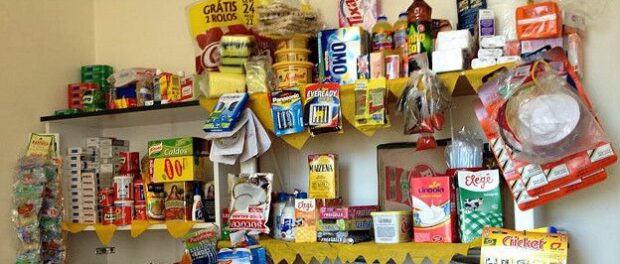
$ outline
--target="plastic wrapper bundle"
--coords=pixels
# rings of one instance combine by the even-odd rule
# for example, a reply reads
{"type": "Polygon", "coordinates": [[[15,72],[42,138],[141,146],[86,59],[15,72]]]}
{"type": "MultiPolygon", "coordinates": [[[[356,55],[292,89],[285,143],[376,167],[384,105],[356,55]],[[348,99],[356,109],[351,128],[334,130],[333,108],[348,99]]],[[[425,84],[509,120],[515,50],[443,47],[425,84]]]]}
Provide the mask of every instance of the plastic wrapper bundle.
{"type": "Polygon", "coordinates": [[[267,92],[271,90],[274,86],[275,88],[277,80],[274,77],[272,65],[272,61],[271,57],[262,55],[264,56],[255,56],[251,57],[245,62],[244,66],[246,74],[246,80],[247,92],[251,94],[254,93],[267,92]]]}
{"type": "Polygon", "coordinates": [[[484,142],[473,132],[463,128],[453,136],[451,144],[446,147],[446,158],[449,168],[455,169],[472,168],[478,168],[482,167],[483,160],[484,142]]]}
{"type": "Polygon", "coordinates": [[[62,213],[62,200],[58,175],[58,167],[50,160],[40,158],[26,157],[19,161],[19,169],[16,175],[14,187],[14,208],[12,212],[13,220],[19,240],[16,263],[64,263],[65,257],[65,248],[61,231],[62,213]]]}
{"type": "Polygon", "coordinates": [[[242,174],[238,175],[232,174],[228,174],[228,185],[230,189],[231,201],[230,206],[231,212],[228,222],[230,231],[254,231],[260,233],[269,233],[267,222],[269,218],[269,212],[271,201],[271,195],[273,175],[268,173],[257,173],[253,174],[242,174]]]}
{"type": "Polygon", "coordinates": [[[512,150],[515,158],[537,164],[542,164],[558,160],[570,155],[597,147],[602,142],[608,141],[603,130],[587,106],[564,79],[557,75],[547,63],[536,62],[531,73],[527,73],[525,78],[517,72],[513,72],[504,80],[500,92],[505,96],[505,101],[497,114],[498,130],[503,139],[512,150]]]}
{"type": "Polygon", "coordinates": [[[404,134],[422,134],[418,140],[418,150],[437,146],[430,134],[443,129],[445,119],[444,115],[446,110],[451,106],[451,95],[448,89],[440,78],[428,68],[428,63],[424,63],[422,59],[419,64],[423,68],[413,73],[408,84],[399,99],[397,107],[397,111],[403,114],[405,118],[404,134]]]}
{"type": "Polygon", "coordinates": [[[290,37],[297,34],[306,34],[315,35],[323,26],[322,20],[319,13],[311,9],[307,3],[301,3],[296,0],[275,0],[270,3],[257,7],[258,24],[254,29],[262,35],[275,36],[279,36],[290,37]]]}

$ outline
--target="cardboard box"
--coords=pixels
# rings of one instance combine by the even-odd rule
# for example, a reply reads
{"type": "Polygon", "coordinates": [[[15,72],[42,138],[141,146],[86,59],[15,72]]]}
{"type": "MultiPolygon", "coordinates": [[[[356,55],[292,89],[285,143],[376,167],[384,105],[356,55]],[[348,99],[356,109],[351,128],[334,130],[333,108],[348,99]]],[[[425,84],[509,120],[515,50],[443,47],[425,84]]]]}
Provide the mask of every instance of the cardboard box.
{"type": "Polygon", "coordinates": [[[411,183],[411,191],[413,211],[414,229],[414,242],[453,243],[458,241],[456,228],[457,218],[455,200],[454,187],[451,176],[437,176],[435,177],[414,177],[410,179],[411,183]]]}
{"type": "Polygon", "coordinates": [[[209,154],[209,148],[208,141],[200,138],[191,137],[187,137],[183,138],[179,138],[148,141],[148,152],[149,158],[164,158],[169,157],[192,156],[205,156],[209,154]]]}
{"type": "Polygon", "coordinates": [[[296,223],[294,231],[295,233],[295,242],[317,242],[317,227],[318,213],[315,199],[295,199],[295,215],[296,223]]]}
{"type": "Polygon", "coordinates": [[[336,220],[332,219],[323,219],[319,220],[317,230],[320,231],[369,231],[373,229],[373,218],[359,218],[357,219],[340,219],[336,220]]]}
{"type": "Polygon", "coordinates": [[[500,187],[500,176],[498,170],[486,170],[477,172],[465,171],[457,171],[457,203],[459,219],[459,230],[461,242],[465,243],[469,243],[482,236],[483,227],[503,227],[503,206],[500,187]]]}
{"type": "Polygon", "coordinates": [[[543,263],[566,264],[568,252],[568,235],[564,234],[553,234],[530,232],[517,231],[495,228],[485,228],[483,234],[481,253],[481,263],[488,264],[517,263],[543,263]]]}
{"type": "Polygon", "coordinates": [[[178,182],[187,181],[198,181],[205,182],[207,179],[207,156],[183,156],[181,157],[158,158],[154,159],[153,176],[153,181],[156,183],[178,182]]]}
{"type": "Polygon", "coordinates": [[[319,51],[319,74],[320,79],[328,83],[351,84],[357,82],[358,62],[358,58],[362,55],[367,53],[368,49],[368,34],[362,27],[348,27],[344,28],[324,30],[318,33],[319,51]]]}
{"type": "Polygon", "coordinates": [[[193,182],[168,182],[164,184],[165,199],[164,202],[164,210],[165,220],[191,220],[192,201],[193,197],[191,190],[193,186],[193,182]]]}
{"type": "Polygon", "coordinates": [[[317,154],[308,156],[309,172],[309,198],[326,199],[336,199],[339,195],[339,185],[337,163],[337,158],[335,154],[317,154]]]}

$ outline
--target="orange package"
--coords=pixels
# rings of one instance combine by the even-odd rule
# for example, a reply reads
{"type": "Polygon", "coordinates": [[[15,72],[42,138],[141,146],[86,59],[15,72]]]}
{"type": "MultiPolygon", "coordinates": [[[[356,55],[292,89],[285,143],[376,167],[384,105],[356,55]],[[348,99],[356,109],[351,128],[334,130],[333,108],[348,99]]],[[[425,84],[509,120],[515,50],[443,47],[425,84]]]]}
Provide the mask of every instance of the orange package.
{"type": "Polygon", "coordinates": [[[545,2],[543,3],[533,4],[520,7],[516,9],[516,27],[519,41],[526,40],[562,37],[562,17],[560,7],[554,2],[545,2]]]}

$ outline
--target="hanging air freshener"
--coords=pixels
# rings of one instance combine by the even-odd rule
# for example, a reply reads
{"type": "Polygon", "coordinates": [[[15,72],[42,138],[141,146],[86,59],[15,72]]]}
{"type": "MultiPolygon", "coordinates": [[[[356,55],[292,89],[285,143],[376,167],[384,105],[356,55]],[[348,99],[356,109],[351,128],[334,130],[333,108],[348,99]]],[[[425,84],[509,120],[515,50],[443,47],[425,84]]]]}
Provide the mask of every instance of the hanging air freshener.
{"type": "Polygon", "coordinates": [[[325,84],[311,84],[306,87],[306,100],[304,108],[304,123],[310,128],[310,132],[313,136],[324,133],[335,132],[342,132],[342,117],[340,105],[340,84],[327,83],[325,84]]]}
{"type": "Polygon", "coordinates": [[[271,107],[274,126],[274,131],[277,136],[282,136],[290,134],[299,133],[304,131],[303,116],[302,111],[303,105],[302,107],[300,92],[295,90],[287,90],[285,91],[275,91],[271,93],[271,107]]]}

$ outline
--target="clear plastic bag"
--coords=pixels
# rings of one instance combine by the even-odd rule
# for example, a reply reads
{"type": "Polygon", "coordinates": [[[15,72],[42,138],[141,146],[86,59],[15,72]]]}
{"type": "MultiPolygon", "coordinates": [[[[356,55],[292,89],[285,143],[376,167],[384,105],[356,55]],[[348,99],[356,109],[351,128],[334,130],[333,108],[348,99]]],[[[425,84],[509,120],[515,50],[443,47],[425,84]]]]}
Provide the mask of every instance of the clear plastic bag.
{"type": "Polygon", "coordinates": [[[446,148],[446,159],[449,168],[454,169],[477,168],[481,168],[483,164],[483,160],[484,142],[476,134],[471,131],[466,129],[464,127],[454,135],[450,144],[446,148]]]}
{"type": "Polygon", "coordinates": [[[513,82],[512,78],[508,78],[505,83],[506,101],[497,114],[498,130],[505,143],[512,149],[514,157],[537,165],[555,161],[579,152],[594,148],[607,140],[605,133],[587,106],[579,95],[575,93],[566,81],[555,73],[548,64],[543,61],[535,62],[530,74],[532,81],[520,82],[513,82]]]}

